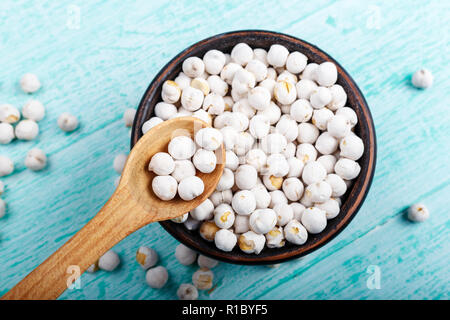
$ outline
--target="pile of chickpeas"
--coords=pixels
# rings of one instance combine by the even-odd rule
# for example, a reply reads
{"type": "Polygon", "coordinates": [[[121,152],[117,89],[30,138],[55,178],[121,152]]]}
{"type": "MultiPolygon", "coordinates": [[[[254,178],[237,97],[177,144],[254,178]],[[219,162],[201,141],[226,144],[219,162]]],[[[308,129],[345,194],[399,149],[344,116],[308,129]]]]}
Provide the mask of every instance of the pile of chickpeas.
{"type": "MultiPolygon", "coordinates": [[[[343,87],[337,84],[338,75],[336,67],[332,62],[308,63],[308,58],[300,52],[289,52],[287,48],[278,44],[272,45],[268,51],[260,48],[253,49],[245,43],[238,43],[229,54],[216,50],[210,50],[202,57],[189,57],[182,63],[182,70],[175,79],[166,81],[162,86],[161,101],[155,105],[155,115],[142,125],[143,133],[165,120],[183,116],[197,117],[210,125],[216,141],[224,144],[226,151],[225,169],[214,193],[198,207],[173,221],[179,223],[184,223],[189,230],[198,229],[204,239],[215,243],[218,249],[229,252],[237,246],[245,253],[258,254],[265,248],[282,248],[287,241],[296,245],[302,245],[307,241],[308,235],[320,233],[326,228],[327,220],[335,218],[340,212],[341,198],[361,170],[358,161],[364,153],[364,142],[353,132],[358,119],[354,110],[346,105],[347,95],[343,87]]],[[[172,192],[167,199],[175,197],[177,180],[171,169],[181,166],[199,151],[192,148],[186,153],[187,146],[196,146],[190,138],[190,143],[184,142],[180,152],[186,157],[178,159],[172,155],[175,151],[159,156],[171,159],[160,162],[165,179],[173,181],[172,192]],[[163,163],[172,164],[170,168],[163,163]]],[[[194,177],[195,169],[183,172],[194,177]]]]}

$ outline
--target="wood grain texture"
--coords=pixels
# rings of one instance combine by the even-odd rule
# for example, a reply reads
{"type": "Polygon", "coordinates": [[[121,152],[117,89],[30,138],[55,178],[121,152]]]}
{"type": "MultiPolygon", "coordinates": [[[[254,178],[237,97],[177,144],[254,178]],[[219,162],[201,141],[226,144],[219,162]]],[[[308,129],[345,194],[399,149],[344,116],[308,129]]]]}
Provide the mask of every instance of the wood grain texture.
{"type": "MultiPolygon", "coordinates": [[[[288,262],[277,269],[221,264],[214,269],[217,287],[211,294],[201,293],[202,299],[286,299],[382,299],[448,299],[450,290],[449,243],[450,146],[450,114],[448,110],[449,72],[449,3],[434,1],[430,3],[416,0],[406,2],[362,1],[238,1],[194,1],[76,2],[81,12],[79,29],[67,28],[72,1],[43,1],[31,6],[25,1],[0,1],[0,49],[0,100],[21,106],[29,97],[21,92],[17,82],[23,72],[36,72],[42,80],[43,88],[34,96],[47,106],[47,117],[40,122],[41,134],[36,141],[0,146],[0,153],[15,159],[17,173],[1,179],[8,186],[3,198],[8,202],[8,215],[0,221],[0,294],[4,293],[66,241],[92,217],[113,192],[114,172],[112,162],[116,153],[128,151],[129,137],[121,119],[125,107],[136,107],[148,84],[163,65],[188,45],[214,34],[240,29],[259,28],[287,33],[317,45],[338,60],[356,81],[368,101],[376,125],[378,148],[377,169],[370,192],[360,212],[344,232],[320,250],[297,261],[288,262]],[[49,167],[42,172],[34,173],[24,169],[23,162],[26,152],[33,146],[41,147],[49,154],[49,167]],[[416,201],[424,201],[431,211],[431,218],[423,224],[414,224],[404,220],[404,208],[416,201]],[[429,90],[417,90],[410,85],[411,74],[423,65],[432,71],[436,80],[429,90]],[[57,115],[67,110],[80,117],[81,128],[72,134],[62,133],[56,126],[57,115]],[[369,290],[366,285],[369,265],[378,265],[381,271],[381,290],[369,290]]],[[[122,267],[113,273],[84,274],[81,278],[81,289],[64,292],[63,299],[175,299],[178,284],[190,281],[195,266],[181,266],[173,255],[177,242],[155,224],[144,228],[128,237],[114,248],[122,257],[122,267]],[[135,252],[140,245],[154,246],[171,275],[168,285],[159,291],[145,285],[145,274],[135,260],[135,252]]]]}

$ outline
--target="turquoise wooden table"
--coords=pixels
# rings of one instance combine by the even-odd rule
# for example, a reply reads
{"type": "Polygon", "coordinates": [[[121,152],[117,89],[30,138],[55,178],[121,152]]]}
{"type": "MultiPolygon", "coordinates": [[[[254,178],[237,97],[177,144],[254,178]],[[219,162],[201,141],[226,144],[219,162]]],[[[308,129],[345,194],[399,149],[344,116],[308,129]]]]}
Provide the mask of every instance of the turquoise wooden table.
{"type": "MultiPolygon", "coordinates": [[[[278,268],[237,266],[222,263],[214,269],[217,288],[211,293],[201,293],[200,299],[449,299],[450,232],[450,175],[449,48],[450,2],[446,1],[279,1],[134,1],[44,1],[35,2],[2,0],[0,6],[0,102],[21,106],[29,97],[19,90],[18,81],[23,72],[34,72],[40,77],[44,87],[34,96],[45,104],[48,116],[40,122],[41,132],[37,140],[0,146],[0,152],[16,161],[16,173],[2,179],[8,187],[3,197],[8,202],[8,215],[0,221],[0,295],[4,293],[66,241],[96,213],[113,192],[116,174],[111,166],[115,155],[129,149],[128,130],[122,122],[123,110],[137,106],[148,84],[164,64],[188,45],[214,34],[240,29],[267,29],[290,34],[315,44],[336,58],[355,79],[367,99],[375,121],[378,141],[378,161],[372,188],[358,215],[340,235],[321,249],[301,259],[284,264],[278,268]],[[49,168],[37,173],[25,169],[23,163],[26,152],[33,146],[41,148],[49,155],[49,168]],[[431,211],[431,218],[423,224],[414,224],[405,219],[404,210],[408,205],[422,200],[431,211]],[[422,65],[432,70],[435,80],[433,87],[425,91],[410,86],[410,75],[422,65]],[[66,111],[76,114],[81,122],[80,130],[66,135],[56,125],[57,115],[66,111]]],[[[114,248],[121,256],[122,264],[118,271],[82,275],[80,289],[65,292],[61,299],[175,299],[178,284],[189,281],[196,266],[185,267],[179,264],[173,255],[177,242],[155,223],[128,237],[114,248]],[[155,248],[170,274],[169,284],[161,290],[150,289],[145,282],[145,275],[135,260],[135,251],[141,244],[155,248]]]]}

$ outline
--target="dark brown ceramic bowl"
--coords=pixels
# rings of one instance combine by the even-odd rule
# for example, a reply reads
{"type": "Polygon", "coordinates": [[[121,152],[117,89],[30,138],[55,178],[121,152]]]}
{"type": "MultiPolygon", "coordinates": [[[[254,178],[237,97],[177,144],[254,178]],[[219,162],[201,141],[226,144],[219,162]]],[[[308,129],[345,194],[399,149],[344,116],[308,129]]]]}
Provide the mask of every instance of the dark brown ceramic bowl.
{"type": "Polygon", "coordinates": [[[291,51],[300,51],[308,57],[308,62],[321,63],[325,61],[331,61],[337,65],[338,73],[338,79],[337,83],[343,86],[348,96],[347,105],[356,111],[358,118],[358,124],[355,128],[355,132],[364,140],[365,150],[362,158],[358,161],[362,171],[344,196],[340,214],[336,218],[329,220],[326,229],[318,235],[309,235],[306,244],[299,246],[288,243],[283,247],[278,249],[264,248],[262,252],[258,255],[244,253],[237,247],[231,252],[224,252],[217,249],[214,244],[206,241],[200,237],[198,231],[188,231],[183,224],[177,224],[170,221],[161,222],[162,226],[173,236],[182,243],[204,255],[226,262],[240,264],[274,264],[303,256],[317,249],[327,243],[343,230],[356,214],[367,194],[374,174],[376,158],[376,140],[374,126],[370,111],[364,97],[356,84],[346,71],[330,56],[318,48],[306,42],[288,35],[268,31],[250,30],[226,33],[214,36],[194,44],[183,51],[165,65],[148,87],[140,103],[134,122],[131,143],[131,148],[142,135],[141,127],[144,122],[154,115],[153,110],[156,103],[160,101],[161,86],[165,80],[174,79],[181,70],[182,62],[190,56],[202,57],[209,49],[216,49],[229,53],[235,44],[245,42],[253,48],[263,48],[268,50],[272,44],[282,44],[291,51]]]}

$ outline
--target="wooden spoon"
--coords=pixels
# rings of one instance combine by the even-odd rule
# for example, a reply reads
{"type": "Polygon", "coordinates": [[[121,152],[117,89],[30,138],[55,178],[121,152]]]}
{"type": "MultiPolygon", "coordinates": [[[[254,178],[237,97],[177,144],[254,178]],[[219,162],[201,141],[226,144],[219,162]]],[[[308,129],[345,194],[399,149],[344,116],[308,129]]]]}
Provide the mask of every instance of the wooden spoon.
{"type": "Polygon", "coordinates": [[[63,293],[89,266],[93,264],[108,250],[127,236],[146,225],[153,222],[175,218],[193,209],[206,200],[215,189],[221,176],[225,163],[225,150],[223,144],[216,153],[218,159],[216,169],[210,174],[197,173],[204,182],[205,189],[202,195],[190,201],[185,201],[177,197],[169,201],[161,201],[152,191],[151,184],[154,174],[148,171],[148,164],[151,158],[155,153],[163,151],[167,152],[167,146],[173,136],[191,134],[208,125],[204,122],[194,117],[181,117],[166,121],[153,128],[141,138],[131,151],[129,155],[119,184],[116,190],[109,200],[94,218],[65,244],[1,298],[4,299],[55,299],[63,293]]]}

